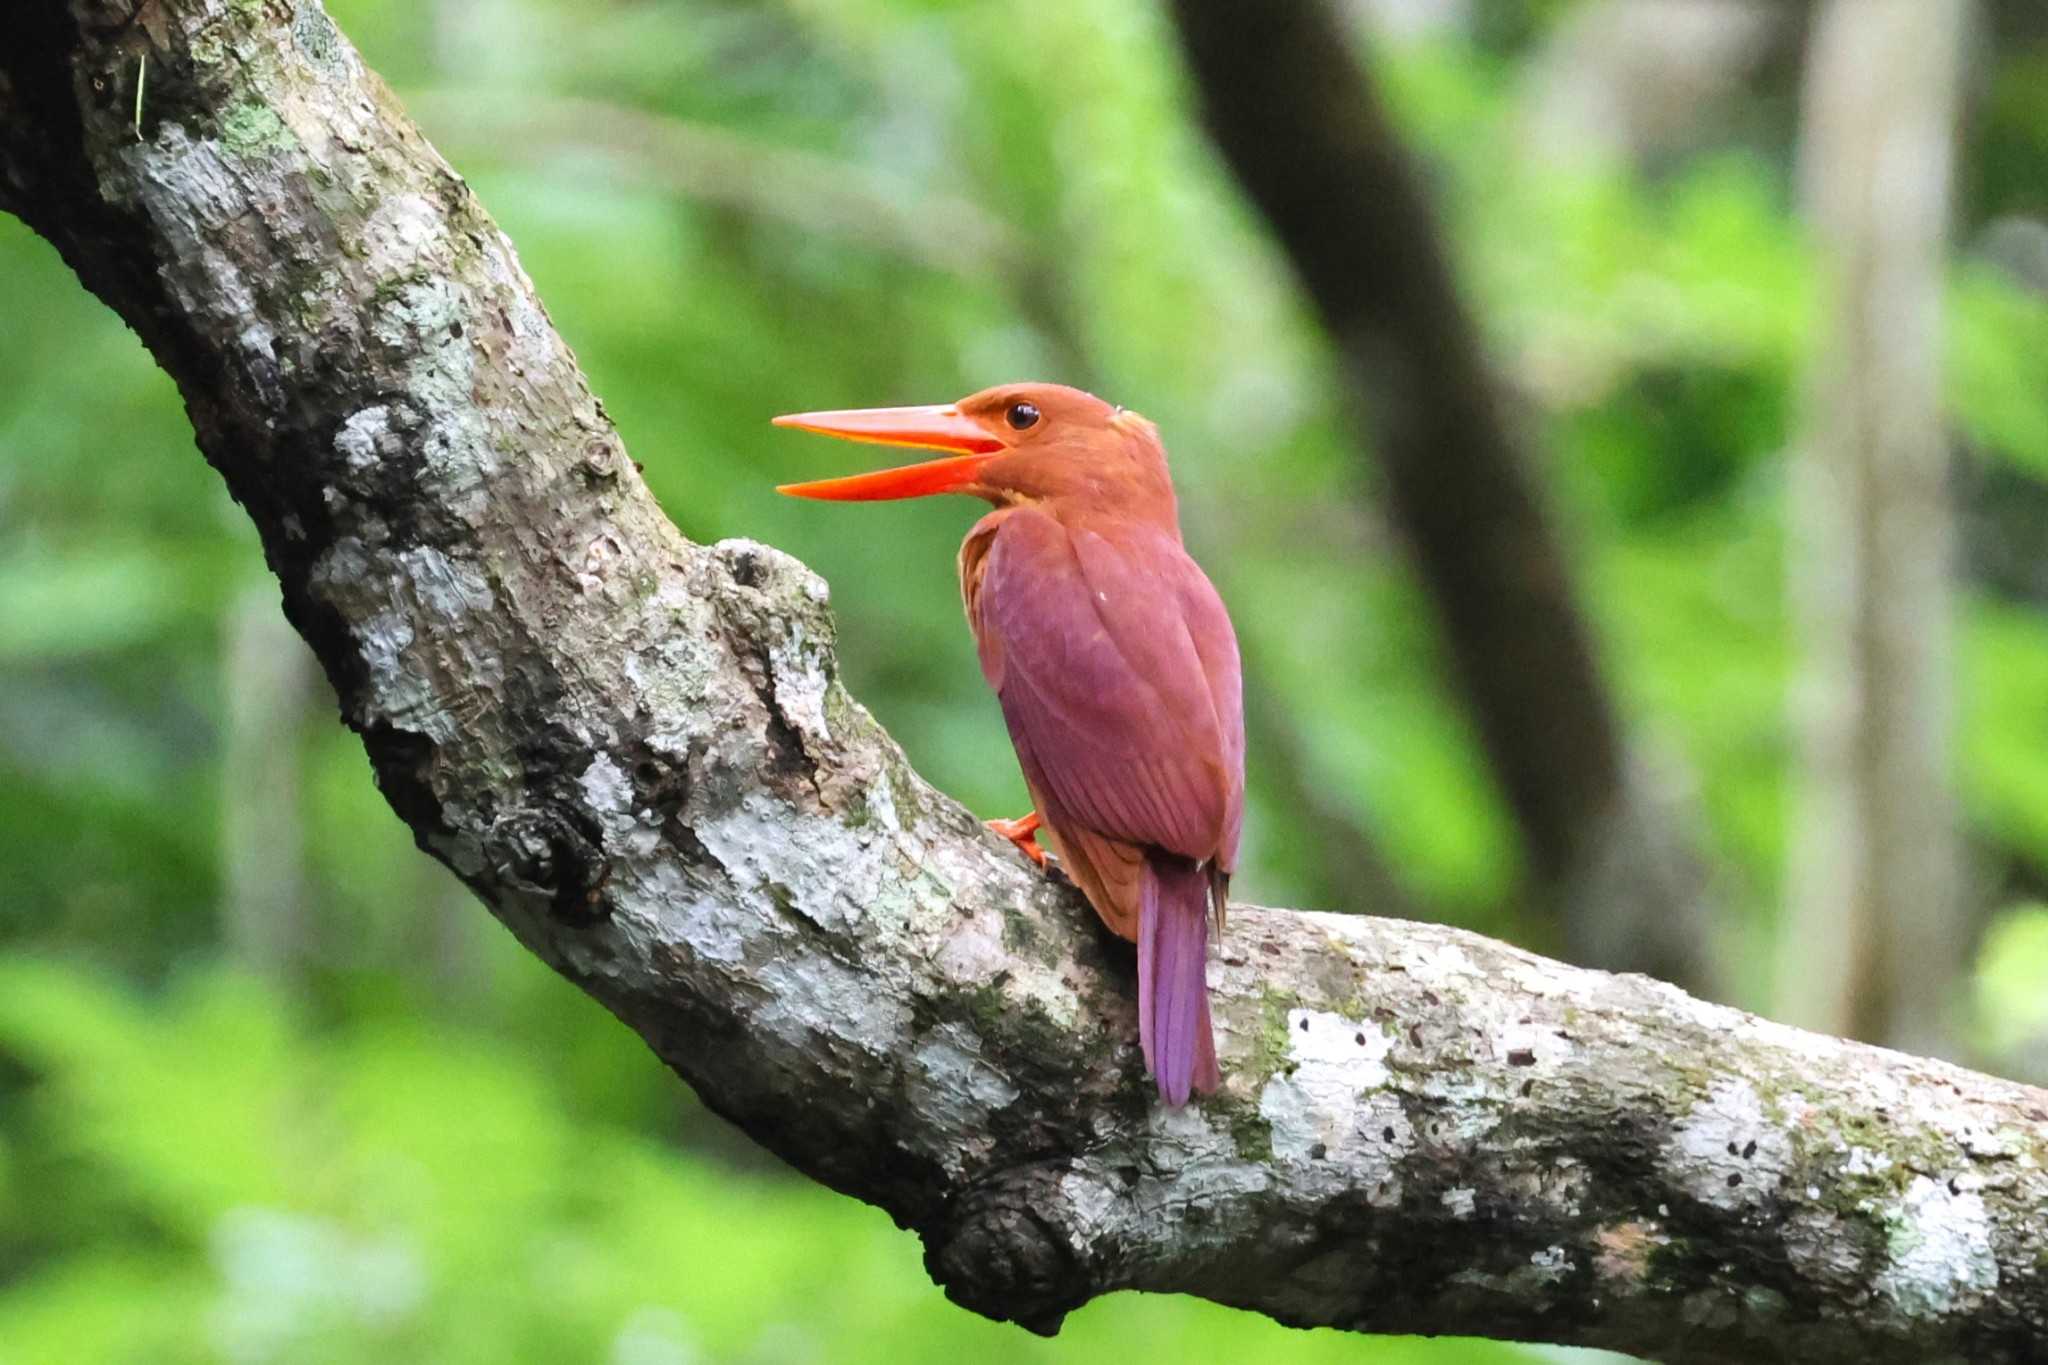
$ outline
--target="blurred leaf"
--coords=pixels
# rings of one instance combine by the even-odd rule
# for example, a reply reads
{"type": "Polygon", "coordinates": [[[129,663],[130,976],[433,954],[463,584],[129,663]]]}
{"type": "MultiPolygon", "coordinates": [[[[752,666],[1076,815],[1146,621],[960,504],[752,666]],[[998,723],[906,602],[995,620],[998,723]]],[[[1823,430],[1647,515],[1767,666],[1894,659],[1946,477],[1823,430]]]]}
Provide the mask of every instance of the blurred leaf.
{"type": "Polygon", "coordinates": [[[579,1123],[532,1057],[458,1030],[377,1025],[315,1037],[252,981],[205,972],[151,1002],[47,963],[0,957],[0,1054],[27,1068],[32,1121],[13,1125],[49,1185],[37,1202],[47,1249],[40,1268],[0,1288],[0,1358],[270,1362],[594,1360],[645,1350],[653,1358],[870,1363],[1089,1359],[1134,1351],[1212,1353],[1278,1361],[1516,1361],[1526,1354],[1480,1343],[1364,1342],[1332,1332],[1296,1333],[1259,1317],[1185,1300],[1119,1295],[1078,1313],[1057,1345],[957,1310],[923,1276],[917,1242],[878,1212],[803,1181],[740,1175],[601,1124],[579,1123]]]}
{"type": "Polygon", "coordinates": [[[2048,477],[2048,296],[2026,291],[1986,268],[1964,271],[1954,292],[1949,341],[1949,393],[1958,421],[1973,442],[1989,455],[2010,460],[2039,477],[2048,477]]]}
{"type": "Polygon", "coordinates": [[[0,1358],[10,1362],[91,1361],[114,1365],[171,1365],[221,1359],[204,1348],[202,1282],[189,1269],[165,1260],[112,1249],[105,1255],[62,1263],[0,1287],[0,1358]]]}
{"type": "Polygon", "coordinates": [[[2041,758],[2048,750],[2048,709],[2041,704],[2048,691],[2048,620],[2035,610],[1982,601],[1972,604],[1964,622],[1960,749],[1963,797],[1971,818],[2001,840],[2026,850],[2048,850],[2048,765],[2041,758]]]}
{"type": "Polygon", "coordinates": [[[2042,988],[2048,980],[2048,906],[2030,902],[2007,909],[1993,921],[1978,952],[1976,991],[1981,1044],[1994,1056],[2007,1056],[2026,1044],[2048,1038],[2048,991],[2042,988]]]}
{"type": "Polygon", "coordinates": [[[225,556],[210,545],[108,543],[60,552],[48,547],[24,547],[0,556],[0,598],[8,607],[0,616],[0,668],[152,644],[179,629],[210,628],[219,609],[225,556]]]}

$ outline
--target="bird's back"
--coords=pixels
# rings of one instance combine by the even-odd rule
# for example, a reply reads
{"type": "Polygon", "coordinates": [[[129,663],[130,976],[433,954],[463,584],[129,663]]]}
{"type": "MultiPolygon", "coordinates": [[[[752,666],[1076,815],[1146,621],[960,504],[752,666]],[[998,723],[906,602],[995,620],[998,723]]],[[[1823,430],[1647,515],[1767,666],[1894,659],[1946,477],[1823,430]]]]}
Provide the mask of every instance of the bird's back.
{"type": "Polygon", "coordinates": [[[1027,780],[1070,871],[1113,930],[1135,939],[1139,885],[1131,867],[1149,850],[1228,873],[1235,867],[1242,806],[1244,753],[1238,652],[1230,623],[1212,587],[1169,529],[1105,518],[1061,517],[1055,509],[1026,506],[991,513],[974,530],[962,552],[963,590],[986,677],[998,695],[1027,780]]]}

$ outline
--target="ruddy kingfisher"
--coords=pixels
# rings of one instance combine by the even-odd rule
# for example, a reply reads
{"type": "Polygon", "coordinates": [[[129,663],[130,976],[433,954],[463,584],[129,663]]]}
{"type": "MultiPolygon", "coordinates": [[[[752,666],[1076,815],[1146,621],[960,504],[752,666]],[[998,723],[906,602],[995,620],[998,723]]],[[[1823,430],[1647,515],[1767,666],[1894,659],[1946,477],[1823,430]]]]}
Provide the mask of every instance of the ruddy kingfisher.
{"type": "Polygon", "coordinates": [[[1036,834],[1042,828],[1063,868],[1112,932],[1137,944],[1141,1049],[1164,1101],[1176,1107],[1220,1084],[1206,988],[1208,917],[1222,930],[1242,823],[1244,750],[1239,653],[1232,624],[1214,587],[1183,546],[1166,454],[1152,421],[1077,389],[1050,383],[997,385],[950,404],[798,413],[774,418],[774,424],[861,442],[948,452],[945,457],[872,473],[782,486],[779,492],[807,498],[861,502],[959,492],[994,505],[969,531],[957,558],[962,595],[984,675],[997,695],[1035,810],[1020,819],[987,822],[1043,867],[1036,834]]]}

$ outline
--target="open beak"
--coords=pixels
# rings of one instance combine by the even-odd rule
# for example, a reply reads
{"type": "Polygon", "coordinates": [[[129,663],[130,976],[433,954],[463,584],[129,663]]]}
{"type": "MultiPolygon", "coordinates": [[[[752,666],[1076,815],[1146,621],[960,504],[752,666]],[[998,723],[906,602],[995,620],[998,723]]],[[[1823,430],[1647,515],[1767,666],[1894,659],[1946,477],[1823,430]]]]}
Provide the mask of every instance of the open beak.
{"type": "Polygon", "coordinates": [[[778,492],[794,496],[828,500],[886,500],[965,491],[974,484],[987,461],[1004,448],[1001,442],[949,404],[797,413],[775,417],[772,424],[866,443],[954,452],[950,457],[865,474],[778,486],[778,492]]]}

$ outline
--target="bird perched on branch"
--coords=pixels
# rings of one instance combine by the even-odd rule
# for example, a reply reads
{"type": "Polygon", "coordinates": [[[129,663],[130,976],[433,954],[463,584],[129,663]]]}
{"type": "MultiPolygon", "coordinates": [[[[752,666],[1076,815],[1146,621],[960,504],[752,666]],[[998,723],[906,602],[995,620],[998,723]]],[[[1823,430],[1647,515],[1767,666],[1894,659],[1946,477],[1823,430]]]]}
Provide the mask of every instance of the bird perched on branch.
{"type": "Polygon", "coordinates": [[[1111,931],[1137,944],[1141,1050],[1166,1102],[1176,1106],[1220,1084],[1206,991],[1208,917],[1222,928],[1242,820],[1244,747],[1239,654],[1233,628],[1216,591],[1183,547],[1165,450],[1151,421],[1075,388],[1011,383],[944,405],[811,412],[776,417],[775,424],[862,442],[950,452],[946,457],[873,473],[783,486],[781,492],[806,498],[864,501],[960,492],[994,505],[971,529],[959,553],[960,586],[984,674],[997,694],[1035,809],[1020,820],[988,822],[1043,866],[1035,834],[1042,827],[1066,871],[1111,931]]]}

